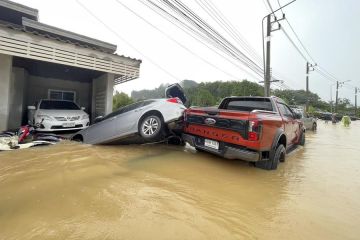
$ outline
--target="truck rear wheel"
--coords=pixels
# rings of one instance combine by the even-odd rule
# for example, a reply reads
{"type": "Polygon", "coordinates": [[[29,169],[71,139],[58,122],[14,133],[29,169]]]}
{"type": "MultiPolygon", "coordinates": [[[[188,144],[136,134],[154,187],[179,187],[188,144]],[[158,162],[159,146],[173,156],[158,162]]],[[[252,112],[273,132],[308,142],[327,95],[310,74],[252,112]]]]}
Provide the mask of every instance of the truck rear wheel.
{"type": "Polygon", "coordinates": [[[305,132],[303,132],[300,137],[299,145],[300,144],[302,146],[306,145],[305,144],[305,132]]]}
{"type": "Polygon", "coordinates": [[[284,145],[280,144],[277,148],[273,156],[270,156],[270,159],[268,160],[256,162],[255,165],[258,169],[259,168],[267,170],[273,170],[277,169],[279,162],[283,162],[285,161],[286,151],[284,145]]]}

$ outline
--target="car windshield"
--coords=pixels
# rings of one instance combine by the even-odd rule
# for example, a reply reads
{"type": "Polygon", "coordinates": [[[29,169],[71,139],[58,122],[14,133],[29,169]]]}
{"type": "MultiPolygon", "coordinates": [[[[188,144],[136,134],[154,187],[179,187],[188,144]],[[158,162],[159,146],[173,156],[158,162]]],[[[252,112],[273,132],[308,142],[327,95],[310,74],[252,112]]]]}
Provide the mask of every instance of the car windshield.
{"type": "Polygon", "coordinates": [[[39,107],[40,109],[55,110],[77,110],[81,109],[73,102],[69,101],[62,101],[46,100],[42,100],[39,107]]]}

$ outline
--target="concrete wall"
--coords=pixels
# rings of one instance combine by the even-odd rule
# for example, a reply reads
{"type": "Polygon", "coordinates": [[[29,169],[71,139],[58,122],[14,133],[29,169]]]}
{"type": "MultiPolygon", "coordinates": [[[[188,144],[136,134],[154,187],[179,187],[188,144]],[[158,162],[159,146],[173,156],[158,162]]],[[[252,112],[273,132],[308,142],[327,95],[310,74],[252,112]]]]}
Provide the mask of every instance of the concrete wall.
{"type": "Polygon", "coordinates": [[[0,54],[0,131],[7,130],[8,128],[8,120],[10,108],[10,98],[9,96],[11,84],[12,60],[12,56],[0,54]]]}
{"type": "Polygon", "coordinates": [[[92,104],[91,119],[93,120],[98,116],[103,116],[107,114],[112,112],[112,100],[113,96],[114,80],[115,77],[114,74],[108,73],[104,73],[104,74],[97,78],[92,80],[92,104]]]}
{"type": "Polygon", "coordinates": [[[48,91],[49,89],[69,91],[76,91],[76,103],[81,107],[86,107],[86,112],[90,113],[91,107],[91,84],[86,82],[73,81],[54,78],[48,78],[30,75],[29,74],[28,81],[28,90],[26,104],[29,105],[33,105],[41,99],[48,99],[48,91]]]}

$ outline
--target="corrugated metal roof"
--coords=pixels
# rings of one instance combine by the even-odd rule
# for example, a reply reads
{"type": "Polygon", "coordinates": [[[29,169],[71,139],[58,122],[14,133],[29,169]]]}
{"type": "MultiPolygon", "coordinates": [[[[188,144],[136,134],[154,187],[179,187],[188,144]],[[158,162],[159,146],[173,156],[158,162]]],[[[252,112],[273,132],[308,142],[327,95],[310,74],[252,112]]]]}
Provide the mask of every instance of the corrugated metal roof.
{"type": "MultiPolygon", "coordinates": [[[[82,42],[71,40],[64,37],[54,35],[42,32],[37,31],[32,29],[27,29],[26,27],[19,25],[3,21],[0,20],[0,26],[4,27],[18,31],[29,33],[35,35],[54,40],[75,45],[81,47],[103,52],[110,53],[99,47],[82,43],[82,42]]],[[[110,52],[111,54],[122,57],[127,58],[134,61],[142,62],[142,60],[134,58],[129,57],[124,55],[120,55],[115,53],[110,52]]]]}

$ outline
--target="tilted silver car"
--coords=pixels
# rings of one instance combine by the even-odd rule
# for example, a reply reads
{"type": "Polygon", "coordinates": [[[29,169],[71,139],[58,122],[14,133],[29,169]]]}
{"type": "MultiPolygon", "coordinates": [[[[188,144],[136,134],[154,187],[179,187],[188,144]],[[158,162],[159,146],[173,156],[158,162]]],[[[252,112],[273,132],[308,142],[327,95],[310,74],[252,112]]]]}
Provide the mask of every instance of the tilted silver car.
{"type": "Polygon", "coordinates": [[[132,143],[141,140],[145,142],[157,141],[166,136],[172,129],[177,127],[176,122],[182,119],[185,108],[184,104],[186,100],[183,90],[178,84],[173,84],[168,87],[165,92],[167,98],[161,99],[154,99],[137,102],[121,108],[103,117],[98,117],[95,123],[87,128],[76,133],[72,138],[72,140],[79,141],[90,144],[108,144],[126,142],[132,143]]]}

